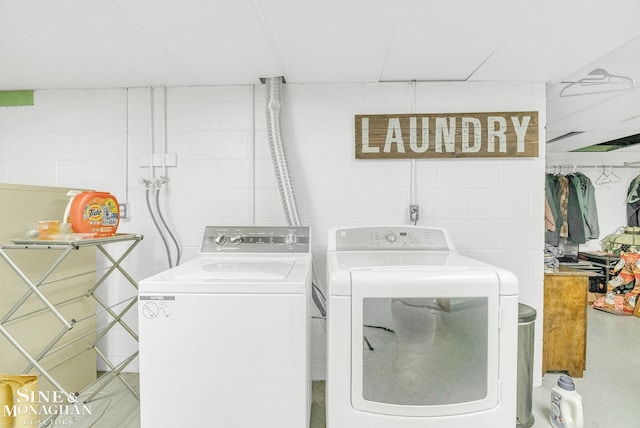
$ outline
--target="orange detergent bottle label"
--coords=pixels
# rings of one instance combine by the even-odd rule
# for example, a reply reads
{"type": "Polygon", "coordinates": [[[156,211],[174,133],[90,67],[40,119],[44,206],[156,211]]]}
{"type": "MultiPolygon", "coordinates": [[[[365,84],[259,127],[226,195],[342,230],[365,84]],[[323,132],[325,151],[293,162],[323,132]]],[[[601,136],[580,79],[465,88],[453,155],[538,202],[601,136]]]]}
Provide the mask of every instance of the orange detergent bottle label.
{"type": "Polygon", "coordinates": [[[115,235],[119,222],[119,205],[115,197],[107,192],[82,192],[73,199],[69,216],[73,232],[78,233],[93,233],[95,237],[105,237],[115,235]]]}

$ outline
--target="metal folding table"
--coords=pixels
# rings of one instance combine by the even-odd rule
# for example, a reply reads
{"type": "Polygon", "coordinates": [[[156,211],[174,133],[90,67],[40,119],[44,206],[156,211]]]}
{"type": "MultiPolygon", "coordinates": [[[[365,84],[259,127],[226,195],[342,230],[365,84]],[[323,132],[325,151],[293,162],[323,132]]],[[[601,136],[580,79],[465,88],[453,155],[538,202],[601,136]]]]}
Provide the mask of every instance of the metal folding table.
{"type": "Polygon", "coordinates": [[[29,363],[22,373],[27,373],[35,369],[56,388],[67,396],[71,393],[78,396],[92,387],[97,387],[84,402],[89,402],[114,378],[119,378],[138,400],[139,394],[120,373],[139,355],[137,350],[118,364],[114,365],[100,349],[97,344],[114,326],[119,325],[138,342],[138,334],[126,324],[122,317],[137,303],[137,294],[123,302],[109,306],[96,292],[109,276],[117,269],[137,291],[137,282],[122,268],[122,262],[142,240],[143,236],[138,234],[122,233],[109,237],[88,239],[71,235],[67,238],[55,240],[21,239],[12,240],[12,244],[0,245],[0,256],[25,284],[27,290],[0,319],[0,332],[25,359],[29,363]],[[99,250],[112,265],[98,278],[95,283],[82,297],[94,299],[100,307],[96,312],[103,311],[109,314],[109,322],[98,330],[94,341],[89,343],[89,348],[94,350],[99,358],[104,361],[109,370],[81,391],[66,391],[62,386],[39,362],[53,350],[57,343],[81,320],[65,317],[57,308],[62,302],[53,302],[39,289],[66,258],[76,250],[92,246],[99,250]],[[29,352],[21,344],[19,335],[8,331],[5,325],[12,321],[17,312],[33,294],[42,302],[43,306],[34,312],[50,311],[60,324],[60,331],[51,338],[46,346],[36,352],[29,352]],[[44,269],[39,279],[33,282],[15,262],[13,255],[23,251],[54,251],[59,253],[50,266],[44,269]],[[113,257],[105,247],[115,243],[123,243],[129,245],[119,257],[113,257]]]}

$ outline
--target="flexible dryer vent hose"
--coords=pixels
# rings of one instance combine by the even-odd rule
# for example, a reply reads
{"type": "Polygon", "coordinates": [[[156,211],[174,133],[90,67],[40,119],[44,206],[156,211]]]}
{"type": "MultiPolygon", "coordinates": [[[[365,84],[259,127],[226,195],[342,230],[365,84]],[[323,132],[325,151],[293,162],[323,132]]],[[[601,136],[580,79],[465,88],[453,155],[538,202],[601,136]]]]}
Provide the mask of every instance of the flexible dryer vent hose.
{"type": "MultiPolygon", "coordinates": [[[[266,114],[268,138],[275,175],[287,224],[291,226],[300,226],[301,222],[292,178],[290,172],[282,137],[281,121],[283,84],[283,78],[279,77],[269,77],[265,79],[266,87],[266,114]]],[[[312,277],[313,287],[312,296],[315,304],[322,316],[326,317],[326,309],[320,296],[324,297],[320,287],[319,276],[314,264],[312,271],[312,277]]]]}
{"type": "Polygon", "coordinates": [[[289,225],[300,226],[300,220],[296,197],[292,179],[289,169],[286,153],[284,147],[282,136],[281,122],[282,104],[282,77],[271,77],[266,79],[266,112],[268,139],[277,183],[286,220],[289,225]]]}

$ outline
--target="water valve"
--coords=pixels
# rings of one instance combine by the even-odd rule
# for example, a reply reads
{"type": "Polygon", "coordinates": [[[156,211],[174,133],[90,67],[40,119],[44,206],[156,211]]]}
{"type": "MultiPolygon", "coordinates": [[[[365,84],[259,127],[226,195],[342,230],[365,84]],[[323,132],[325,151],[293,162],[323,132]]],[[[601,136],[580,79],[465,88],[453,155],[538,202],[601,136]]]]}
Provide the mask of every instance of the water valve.
{"type": "Polygon", "coordinates": [[[419,219],[419,205],[415,204],[411,204],[413,205],[410,205],[410,221],[415,225],[419,219]]]}

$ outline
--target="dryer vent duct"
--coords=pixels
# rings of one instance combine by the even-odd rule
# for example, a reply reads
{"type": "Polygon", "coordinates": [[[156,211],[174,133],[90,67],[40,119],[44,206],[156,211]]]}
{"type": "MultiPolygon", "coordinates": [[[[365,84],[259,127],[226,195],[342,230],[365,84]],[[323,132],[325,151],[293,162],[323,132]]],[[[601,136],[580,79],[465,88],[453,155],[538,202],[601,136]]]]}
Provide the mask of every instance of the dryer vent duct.
{"type": "Polygon", "coordinates": [[[289,225],[300,226],[300,221],[299,214],[295,192],[284,147],[282,136],[281,122],[283,81],[283,77],[270,77],[265,79],[266,87],[266,112],[268,139],[277,183],[286,220],[289,225]]]}
{"type": "MultiPolygon", "coordinates": [[[[281,124],[283,81],[283,77],[270,77],[263,79],[266,86],[266,114],[268,138],[275,175],[287,224],[291,226],[300,226],[301,222],[293,183],[283,142],[281,124]]],[[[326,309],[323,301],[324,296],[319,286],[319,277],[314,263],[312,270],[312,279],[313,285],[312,296],[315,304],[322,316],[326,317],[326,309]]]]}

